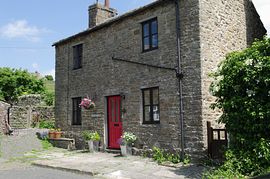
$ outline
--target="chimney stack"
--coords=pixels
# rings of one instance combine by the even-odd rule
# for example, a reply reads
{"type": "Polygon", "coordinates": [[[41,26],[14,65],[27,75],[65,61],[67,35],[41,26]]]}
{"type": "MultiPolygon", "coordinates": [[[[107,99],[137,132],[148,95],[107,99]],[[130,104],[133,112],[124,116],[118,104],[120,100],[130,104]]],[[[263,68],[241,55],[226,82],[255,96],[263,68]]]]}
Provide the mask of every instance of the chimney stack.
{"type": "Polygon", "coordinates": [[[104,6],[103,4],[101,4],[97,3],[90,6],[89,7],[88,11],[89,13],[89,28],[92,28],[104,22],[110,18],[111,18],[117,15],[117,10],[112,8],[110,8],[110,2],[109,0],[105,0],[104,6]]]}
{"type": "Polygon", "coordinates": [[[110,1],[109,0],[105,0],[105,7],[110,8],[110,1]]]}

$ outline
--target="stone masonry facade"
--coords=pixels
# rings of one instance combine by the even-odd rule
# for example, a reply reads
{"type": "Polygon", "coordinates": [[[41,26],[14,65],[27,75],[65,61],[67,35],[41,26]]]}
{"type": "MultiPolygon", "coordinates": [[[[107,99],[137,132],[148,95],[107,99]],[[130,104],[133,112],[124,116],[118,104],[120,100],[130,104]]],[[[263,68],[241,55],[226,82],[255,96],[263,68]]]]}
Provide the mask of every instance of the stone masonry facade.
{"type": "MultiPolygon", "coordinates": [[[[164,67],[175,68],[177,59],[176,21],[175,2],[171,0],[158,0],[146,6],[111,19],[89,29],[54,44],[56,51],[56,90],[55,115],[57,125],[71,137],[75,137],[78,148],[82,145],[81,130],[96,130],[102,135],[102,145],[105,149],[108,143],[107,120],[107,97],[124,93],[125,97],[122,101],[122,107],[126,111],[122,114],[123,130],[132,132],[138,136],[139,146],[158,147],[171,150],[179,150],[181,143],[179,120],[179,101],[177,79],[174,71],[112,60],[113,57],[164,67]],[[159,87],[160,117],[160,124],[142,124],[142,88],[159,87]],[[156,16],[158,23],[158,49],[147,52],[142,52],[142,28],[141,23],[156,16]],[[93,110],[82,110],[82,126],[72,126],[72,98],[89,96],[94,99],[97,107],[93,110]],[[73,71],[73,60],[72,47],[78,44],[83,44],[83,53],[82,68],[73,71]]],[[[225,56],[229,52],[246,48],[255,38],[261,38],[266,32],[252,3],[248,0],[192,0],[186,1],[180,0],[180,26],[182,70],[184,74],[183,83],[184,133],[185,151],[194,156],[202,156],[207,147],[206,121],[216,121],[221,112],[209,109],[209,105],[214,101],[209,92],[210,79],[208,74],[216,69],[217,65],[225,56]]]]}

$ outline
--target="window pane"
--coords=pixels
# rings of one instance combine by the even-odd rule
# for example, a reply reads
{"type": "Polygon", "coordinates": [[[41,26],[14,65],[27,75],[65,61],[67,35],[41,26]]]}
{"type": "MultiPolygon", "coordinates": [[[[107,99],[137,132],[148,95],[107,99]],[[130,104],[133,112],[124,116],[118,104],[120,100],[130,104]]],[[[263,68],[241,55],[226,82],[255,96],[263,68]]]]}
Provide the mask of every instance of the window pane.
{"type": "Polygon", "coordinates": [[[158,35],[156,34],[157,35],[152,35],[152,48],[154,48],[158,47],[158,35]]]}
{"type": "Polygon", "coordinates": [[[151,30],[152,34],[156,34],[158,31],[157,27],[158,29],[157,25],[157,21],[156,20],[152,22],[151,25],[151,30]]]}
{"type": "Polygon", "coordinates": [[[158,105],[159,103],[159,92],[158,88],[154,89],[153,90],[153,103],[154,105],[158,105]]]}
{"type": "Polygon", "coordinates": [[[143,37],[149,36],[149,24],[147,23],[143,25],[143,37]]]}
{"type": "Polygon", "coordinates": [[[150,121],[150,117],[151,113],[150,112],[150,106],[145,106],[144,109],[144,120],[145,122],[149,122],[150,121]]]}
{"type": "Polygon", "coordinates": [[[150,90],[144,90],[144,105],[150,105],[150,90]]]}
{"type": "Polygon", "coordinates": [[[145,39],[144,37],[144,50],[148,50],[150,48],[150,44],[149,39],[147,36],[145,39]]]}
{"type": "Polygon", "coordinates": [[[81,125],[81,109],[79,105],[81,101],[81,98],[74,98],[72,99],[73,103],[73,107],[72,105],[73,110],[72,108],[73,114],[72,121],[72,125],[81,125]]]}
{"type": "Polygon", "coordinates": [[[115,105],[116,111],[115,116],[116,114],[115,122],[118,122],[119,116],[119,104],[118,100],[115,99],[115,105]]]}
{"type": "Polygon", "coordinates": [[[153,106],[153,121],[159,121],[159,110],[158,106],[153,106]]]}
{"type": "Polygon", "coordinates": [[[114,122],[115,120],[115,106],[114,101],[112,98],[110,103],[111,107],[111,110],[110,108],[111,112],[111,121],[114,122]]]}

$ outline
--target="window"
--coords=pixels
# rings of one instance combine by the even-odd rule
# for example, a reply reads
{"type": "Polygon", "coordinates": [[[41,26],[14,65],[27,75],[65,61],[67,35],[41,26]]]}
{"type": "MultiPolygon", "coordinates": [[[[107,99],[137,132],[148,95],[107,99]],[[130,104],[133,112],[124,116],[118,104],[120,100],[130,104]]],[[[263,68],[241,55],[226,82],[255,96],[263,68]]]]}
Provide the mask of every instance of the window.
{"type": "Polygon", "coordinates": [[[79,105],[81,102],[81,97],[77,97],[79,98],[72,98],[72,105],[73,103],[72,110],[72,125],[81,125],[81,107],[79,105]]]}
{"type": "Polygon", "coordinates": [[[142,23],[142,36],[143,52],[148,51],[159,48],[158,47],[158,27],[157,18],[153,18],[155,19],[152,19],[142,23]]]}
{"type": "Polygon", "coordinates": [[[74,71],[76,69],[82,68],[82,61],[83,55],[82,57],[83,51],[83,44],[78,44],[80,45],[73,46],[73,67],[74,71]]]}
{"type": "Polygon", "coordinates": [[[159,97],[159,91],[158,87],[154,87],[156,88],[152,88],[144,89],[142,90],[143,100],[143,124],[151,124],[160,123],[159,97]]]}

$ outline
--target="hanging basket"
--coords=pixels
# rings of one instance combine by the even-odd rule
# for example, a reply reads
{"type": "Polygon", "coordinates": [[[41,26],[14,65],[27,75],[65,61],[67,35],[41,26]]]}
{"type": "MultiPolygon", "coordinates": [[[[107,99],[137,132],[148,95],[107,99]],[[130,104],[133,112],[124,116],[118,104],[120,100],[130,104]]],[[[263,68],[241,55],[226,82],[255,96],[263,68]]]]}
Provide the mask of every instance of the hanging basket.
{"type": "Polygon", "coordinates": [[[81,107],[84,109],[91,110],[89,109],[94,109],[95,108],[95,104],[92,100],[87,97],[88,98],[83,98],[80,104],[80,108],[81,107]]]}

